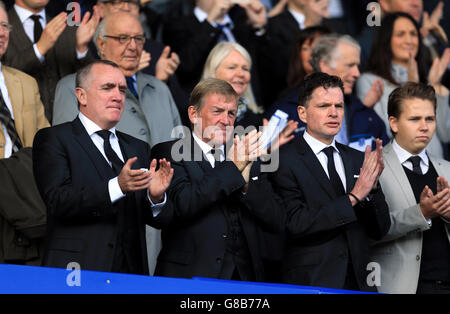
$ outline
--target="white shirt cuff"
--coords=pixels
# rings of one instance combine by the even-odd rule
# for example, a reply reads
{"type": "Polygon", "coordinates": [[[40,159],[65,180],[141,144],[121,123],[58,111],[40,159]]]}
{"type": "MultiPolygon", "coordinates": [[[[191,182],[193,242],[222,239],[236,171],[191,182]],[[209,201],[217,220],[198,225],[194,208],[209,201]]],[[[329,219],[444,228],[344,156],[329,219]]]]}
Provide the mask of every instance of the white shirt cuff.
{"type": "Polygon", "coordinates": [[[85,58],[87,54],[89,49],[87,49],[84,53],[80,53],[76,48],[77,59],[79,60],[85,58]]]}
{"type": "Polygon", "coordinates": [[[165,192],[164,195],[164,199],[161,203],[155,204],[152,201],[149,194],[149,192],[147,189],[147,197],[150,203],[152,211],[153,217],[157,217],[160,213],[162,208],[166,203],[167,200],[167,196],[165,192]]]}
{"type": "Polygon", "coordinates": [[[39,61],[42,63],[45,61],[45,57],[41,55],[37,47],[37,44],[34,44],[33,47],[35,54],[39,61]]]}
{"type": "Polygon", "coordinates": [[[118,181],[118,177],[116,177],[114,178],[109,180],[108,184],[108,188],[111,201],[112,204],[125,196],[122,191],[119,185],[118,181]]]}

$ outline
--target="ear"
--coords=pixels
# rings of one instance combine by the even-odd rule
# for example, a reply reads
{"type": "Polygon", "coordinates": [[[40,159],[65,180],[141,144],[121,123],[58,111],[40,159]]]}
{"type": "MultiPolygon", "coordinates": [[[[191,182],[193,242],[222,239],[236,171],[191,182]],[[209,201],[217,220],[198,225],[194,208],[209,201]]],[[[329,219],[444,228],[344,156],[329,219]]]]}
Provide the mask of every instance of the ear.
{"type": "Polygon", "coordinates": [[[385,12],[390,12],[391,10],[390,11],[391,3],[390,5],[391,0],[378,0],[378,2],[380,6],[382,11],[385,12]]]}
{"type": "Polygon", "coordinates": [[[75,93],[77,98],[80,105],[80,110],[82,107],[86,107],[87,101],[87,96],[86,92],[83,88],[79,87],[78,86],[75,90],[75,93]]]}
{"type": "Polygon", "coordinates": [[[331,68],[326,62],[322,61],[321,62],[320,60],[319,65],[321,72],[328,73],[330,73],[332,69],[331,68]]]}
{"type": "Polygon", "coordinates": [[[98,52],[99,56],[103,59],[104,53],[105,48],[106,40],[100,37],[98,37],[97,40],[98,52]]]}
{"type": "Polygon", "coordinates": [[[398,133],[398,119],[396,117],[390,116],[389,119],[389,124],[392,132],[394,133],[398,133]]]}
{"type": "Polygon", "coordinates": [[[191,123],[193,125],[197,124],[197,120],[199,117],[199,115],[195,107],[193,106],[189,106],[188,109],[188,116],[191,123]]]}
{"type": "Polygon", "coordinates": [[[305,123],[306,125],[307,123],[307,118],[306,107],[302,106],[298,106],[297,109],[298,115],[301,121],[305,123]]]}

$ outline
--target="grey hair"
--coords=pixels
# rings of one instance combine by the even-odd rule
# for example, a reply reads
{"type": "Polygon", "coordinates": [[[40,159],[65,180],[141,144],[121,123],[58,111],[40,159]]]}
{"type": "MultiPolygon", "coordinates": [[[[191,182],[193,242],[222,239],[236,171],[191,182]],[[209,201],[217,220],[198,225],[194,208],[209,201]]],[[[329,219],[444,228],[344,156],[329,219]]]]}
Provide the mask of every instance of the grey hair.
{"type": "MultiPolygon", "coordinates": [[[[205,63],[202,76],[202,80],[210,78],[216,78],[216,72],[218,68],[223,61],[232,51],[236,51],[242,55],[246,59],[251,69],[252,63],[251,58],[247,50],[242,46],[236,43],[230,42],[219,42],[211,51],[205,63]]],[[[257,113],[263,113],[263,109],[257,105],[253,94],[251,86],[249,85],[243,96],[247,99],[248,103],[248,107],[252,112],[257,113]]]]}
{"type": "Polygon", "coordinates": [[[101,21],[98,25],[94,33],[93,38],[94,43],[98,52],[100,53],[99,47],[98,44],[98,40],[99,38],[103,38],[106,34],[106,30],[107,22],[108,16],[101,20],[101,21]]]}
{"type": "Polygon", "coordinates": [[[359,44],[355,39],[348,35],[334,34],[328,34],[330,35],[325,35],[318,38],[312,51],[310,59],[310,63],[313,68],[315,72],[321,72],[320,66],[320,62],[323,61],[329,66],[334,69],[335,67],[335,62],[338,58],[338,48],[339,44],[346,44],[350,45],[354,47],[359,51],[361,51],[361,48],[359,44]]]}

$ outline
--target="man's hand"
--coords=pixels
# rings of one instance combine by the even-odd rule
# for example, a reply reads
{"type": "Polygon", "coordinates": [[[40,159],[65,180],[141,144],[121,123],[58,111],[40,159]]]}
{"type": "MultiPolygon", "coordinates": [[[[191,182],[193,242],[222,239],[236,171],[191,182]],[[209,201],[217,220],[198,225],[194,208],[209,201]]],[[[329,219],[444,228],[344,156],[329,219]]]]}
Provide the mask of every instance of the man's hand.
{"type": "Polygon", "coordinates": [[[266,7],[262,4],[260,0],[250,0],[248,4],[239,4],[246,12],[248,19],[249,24],[254,28],[259,28],[265,26],[267,23],[267,12],[266,7]]]}
{"type": "Polygon", "coordinates": [[[138,71],[140,71],[144,69],[149,66],[151,59],[151,54],[144,50],[143,50],[141,55],[138,67],[138,71]]]}
{"type": "Polygon", "coordinates": [[[67,22],[67,13],[62,12],[54,18],[49,22],[47,24],[43,31],[41,36],[39,40],[37,41],[36,45],[39,52],[42,56],[46,55],[50,49],[52,49],[58,39],[66,27],[67,25],[66,20],[67,22]]]}
{"type": "Polygon", "coordinates": [[[384,85],[382,81],[383,80],[377,79],[373,84],[368,92],[365,96],[363,102],[363,103],[366,107],[373,108],[376,103],[378,103],[381,98],[383,94],[384,86],[384,85]]]}
{"type": "Polygon", "coordinates": [[[77,29],[76,34],[76,39],[77,51],[80,53],[84,53],[88,49],[88,45],[91,40],[98,25],[100,21],[100,15],[97,6],[94,6],[93,11],[92,18],[90,12],[86,12],[80,24],[77,29]]]}
{"type": "Polygon", "coordinates": [[[149,188],[149,186],[151,179],[151,172],[142,170],[132,170],[131,167],[137,160],[137,156],[127,160],[120,173],[118,177],[118,182],[121,189],[124,194],[149,188]]]}
{"type": "MultiPolygon", "coordinates": [[[[365,199],[373,189],[377,187],[379,178],[381,174],[384,169],[384,164],[382,152],[382,141],[377,138],[377,149],[373,152],[371,152],[371,147],[367,146],[366,148],[364,161],[359,176],[351,193],[355,195],[359,200],[365,199]]],[[[353,207],[357,201],[352,197],[350,197],[353,207]]]]}
{"type": "Polygon", "coordinates": [[[423,37],[425,37],[431,32],[435,33],[445,44],[449,41],[445,32],[439,24],[439,22],[443,15],[444,3],[440,1],[430,16],[427,11],[423,13],[422,26],[420,30],[423,37]]]}
{"type": "Polygon", "coordinates": [[[154,204],[159,203],[164,200],[164,195],[170,184],[173,177],[174,171],[169,162],[165,158],[158,161],[160,166],[158,171],[155,172],[157,163],[155,158],[153,159],[150,165],[150,171],[152,178],[150,182],[149,191],[150,198],[154,204]]]}
{"type": "Polygon", "coordinates": [[[250,162],[255,160],[261,156],[264,152],[261,147],[262,143],[258,140],[262,134],[261,132],[257,132],[257,130],[253,130],[245,136],[242,141],[237,134],[233,140],[233,144],[228,152],[227,159],[233,162],[241,173],[245,168],[250,162]]]}
{"type": "Polygon", "coordinates": [[[437,86],[441,84],[441,80],[444,74],[447,70],[450,62],[450,48],[446,48],[443,53],[441,57],[441,58],[436,57],[433,62],[428,75],[428,80],[431,86],[437,86]]]}
{"type": "MultiPolygon", "coordinates": [[[[298,127],[298,122],[293,120],[289,120],[287,124],[283,130],[280,133],[278,137],[272,144],[269,151],[273,152],[280,148],[282,146],[288,143],[296,137],[293,133],[298,127]]],[[[263,124],[264,126],[268,125],[268,120],[264,118],[263,120],[263,124]]]]}
{"type": "Polygon", "coordinates": [[[448,186],[440,191],[435,196],[429,187],[426,185],[421,194],[420,199],[420,208],[424,217],[427,219],[432,219],[436,217],[441,216],[447,219],[450,218],[450,190],[448,186]]]}
{"type": "Polygon", "coordinates": [[[180,60],[177,54],[174,52],[171,53],[171,48],[168,46],[166,46],[156,64],[155,75],[160,81],[166,82],[175,72],[180,64],[180,60]]]}

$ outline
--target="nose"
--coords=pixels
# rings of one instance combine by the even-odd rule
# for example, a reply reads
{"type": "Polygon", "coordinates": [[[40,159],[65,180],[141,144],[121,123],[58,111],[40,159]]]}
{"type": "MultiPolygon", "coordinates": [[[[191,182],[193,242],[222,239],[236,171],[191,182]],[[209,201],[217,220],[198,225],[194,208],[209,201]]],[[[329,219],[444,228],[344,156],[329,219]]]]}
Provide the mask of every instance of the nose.
{"type": "Polygon", "coordinates": [[[121,7],[120,7],[122,11],[130,12],[128,11],[130,11],[130,7],[128,2],[122,2],[121,5],[121,7]]]}
{"type": "Polygon", "coordinates": [[[424,131],[428,131],[429,127],[429,126],[426,120],[424,119],[422,119],[420,123],[420,130],[426,132],[424,131]]]}
{"type": "Polygon", "coordinates": [[[355,65],[352,70],[353,77],[358,78],[360,76],[360,72],[358,67],[359,66],[355,65]]]}
{"type": "Polygon", "coordinates": [[[337,117],[338,113],[337,115],[337,109],[335,105],[333,105],[329,107],[329,111],[328,112],[330,117],[337,117]]]}

